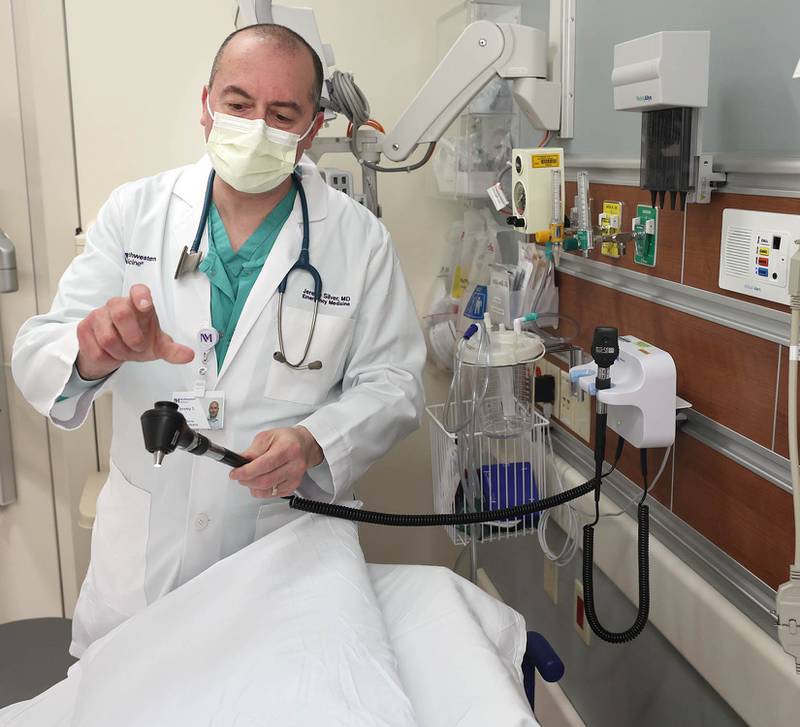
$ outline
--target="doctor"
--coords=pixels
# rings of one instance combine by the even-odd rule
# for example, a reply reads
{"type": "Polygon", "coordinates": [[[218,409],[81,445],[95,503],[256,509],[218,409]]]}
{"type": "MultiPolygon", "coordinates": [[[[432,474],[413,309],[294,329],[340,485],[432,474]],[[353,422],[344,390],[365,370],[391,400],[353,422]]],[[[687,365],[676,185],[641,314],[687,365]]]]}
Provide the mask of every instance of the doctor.
{"type": "Polygon", "coordinates": [[[98,394],[113,390],[113,435],[109,478],[98,500],[89,568],[74,615],[72,653],[79,657],[92,642],[141,609],[218,561],[298,516],[281,497],[294,492],[317,499],[347,500],[354,482],[397,441],[418,426],[423,402],[421,379],[425,350],[414,307],[387,231],[366,209],[324,184],[315,166],[304,156],[324,120],[318,111],[323,71],[318,57],[300,36],[281,26],[259,25],[235,32],[222,44],[202,96],[202,118],[208,155],[193,165],[124,185],[112,193],[89,232],[86,249],[66,270],[50,312],[27,320],[16,338],[12,363],[15,380],[29,402],[58,426],[69,429],[81,426],[98,394]],[[213,441],[245,453],[252,463],[232,471],[206,458],[173,455],[157,470],[143,446],[139,416],[157,400],[173,398],[191,416],[213,398],[222,428],[213,432],[213,441]],[[279,339],[279,285],[300,256],[304,227],[301,191],[307,200],[310,262],[319,272],[323,286],[316,317],[313,276],[297,269],[287,279],[281,314],[283,343],[279,339]],[[183,248],[191,243],[200,222],[205,224],[200,268],[175,277],[183,248]],[[213,167],[210,206],[203,217],[206,189],[213,167]]]}

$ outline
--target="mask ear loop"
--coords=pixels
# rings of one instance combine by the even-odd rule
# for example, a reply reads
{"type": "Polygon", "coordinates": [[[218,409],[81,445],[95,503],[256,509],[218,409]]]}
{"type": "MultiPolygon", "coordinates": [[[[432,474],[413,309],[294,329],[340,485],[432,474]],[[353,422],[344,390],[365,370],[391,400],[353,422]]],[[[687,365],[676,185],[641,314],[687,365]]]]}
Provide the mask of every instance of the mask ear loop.
{"type": "Polygon", "coordinates": [[[303,135],[298,137],[298,143],[306,138],[309,134],[313,128],[316,123],[318,111],[314,116],[310,125],[306,131],[303,135]]]}
{"type": "Polygon", "coordinates": [[[206,101],[206,109],[210,117],[211,117],[212,123],[212,125],[215,120],[215,113],[211,110],[210,103],[210,89],[207,94],[206,101]]]}

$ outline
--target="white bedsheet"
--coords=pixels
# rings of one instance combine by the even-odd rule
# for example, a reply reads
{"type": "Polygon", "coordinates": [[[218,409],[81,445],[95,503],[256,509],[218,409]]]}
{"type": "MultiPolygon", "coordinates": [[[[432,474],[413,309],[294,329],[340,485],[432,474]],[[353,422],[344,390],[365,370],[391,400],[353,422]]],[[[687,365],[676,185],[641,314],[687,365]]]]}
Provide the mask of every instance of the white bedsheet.
{"type": "Polygon", "coordinates": [[[520,615],[446,569],[412,566],[366,566],[353,524],[307,515],[223,561],[127,621],[91,647],[65,680],[31,701],[0,710],[0,727],[140,727],[213,725],[217,727],[378,725],[385,727],[421,725],[425,727],[534,726],[518,673],[525,642],[525,627],[520,615]]]}

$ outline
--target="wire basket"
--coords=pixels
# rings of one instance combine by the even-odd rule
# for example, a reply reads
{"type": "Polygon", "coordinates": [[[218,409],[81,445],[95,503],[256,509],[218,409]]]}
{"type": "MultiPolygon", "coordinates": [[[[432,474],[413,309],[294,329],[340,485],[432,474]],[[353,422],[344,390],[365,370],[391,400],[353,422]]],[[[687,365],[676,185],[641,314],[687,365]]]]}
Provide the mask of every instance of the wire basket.
{"type": "MultiPolygon", "coordinates": [[[[445,404],[430,405],[426,410],[430,419],[430,430],[434,508],[437,513],[447,514],[469,511],[496,510],[537,500],[540,492],[545,491],[545,444],[548,422],[532,407],[516,402],[517,417],[501,416],[509,407],[500,396],[486,395],[481,404],[481,414],[476,421],[486,426],[471,434],[451,435],[445,427],[445,404]],[[469,460],[474,477],[459,471],[459,447],[469,446],[469,460]]],[[[466,545],[474,534],[482,543],[534,533],[538,522],[538,513],[526,517],[471,526],[445,526],[455,545],[466,545]]],[[[451,409],[451,420],[458,420],[457,413],[451,409]]],[[[468,409],[472,402],[461,405],[468,409]]]]}

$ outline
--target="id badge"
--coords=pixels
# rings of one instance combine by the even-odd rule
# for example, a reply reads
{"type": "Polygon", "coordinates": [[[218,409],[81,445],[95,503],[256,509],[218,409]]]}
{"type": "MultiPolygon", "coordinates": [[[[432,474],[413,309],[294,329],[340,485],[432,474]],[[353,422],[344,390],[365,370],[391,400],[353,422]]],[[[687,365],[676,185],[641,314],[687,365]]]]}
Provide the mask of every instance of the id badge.
{"type": "Polygon", "coordinates": [[[179,411],[185,418],[190,428],[200,430],[223,430],[224,420],[225,396],[223,391],[208,391],[202,396],[196,396],[194,392],[185,391],[173,393],[173,401],[179,406],[179,411]]]}

